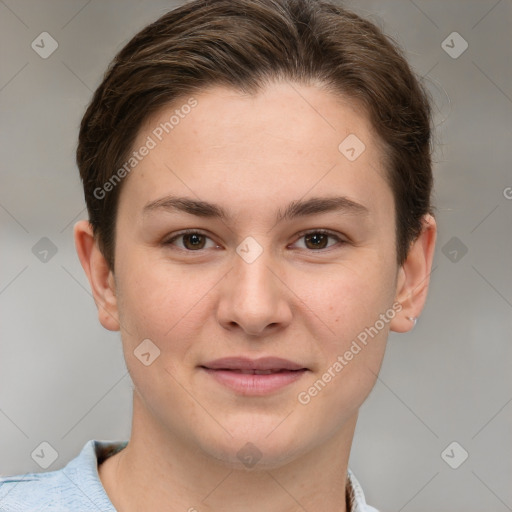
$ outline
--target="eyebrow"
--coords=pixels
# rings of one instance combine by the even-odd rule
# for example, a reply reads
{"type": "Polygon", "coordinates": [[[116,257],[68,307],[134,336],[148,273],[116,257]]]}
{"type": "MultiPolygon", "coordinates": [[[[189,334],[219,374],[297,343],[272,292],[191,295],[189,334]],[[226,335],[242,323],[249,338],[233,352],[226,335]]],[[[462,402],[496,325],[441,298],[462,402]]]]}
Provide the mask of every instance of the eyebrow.
{"type": "MultiPolygon", "coordinates": [[[[365,216],[369,214],[368,208],[343,196],[335,196],[333,197],[315,197],[305,200],[298,200],[290,202],[284,210],[278,209],[276,215],[276,223],[286,220],[290,220],[294,218],[334,212],[345,214],[360,215],[365,216]]],[[[159,210],[174,211],[179,211],[200,217],[211,218],[216,218],[228,222],[233,218],[224,208],[219,205],[205,201],[187,197],[167,196],[145,204],[143,211],[143,215],[159,210]]]]}

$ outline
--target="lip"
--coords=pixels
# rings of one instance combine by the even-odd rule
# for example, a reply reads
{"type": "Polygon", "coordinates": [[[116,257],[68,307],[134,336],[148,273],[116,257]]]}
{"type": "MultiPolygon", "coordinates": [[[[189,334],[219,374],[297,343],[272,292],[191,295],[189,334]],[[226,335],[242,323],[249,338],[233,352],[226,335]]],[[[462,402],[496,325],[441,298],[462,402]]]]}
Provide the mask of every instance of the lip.
{"type": "Polygon", "coordinates": [[[208,362],[200,366],[203,371],[219,383],[242,395],[263,396],[279,390],[299,380],[309,369],[295,362],[285,359],[273,357],[266,357],[255,359],[240,357],[227,357],[208,362]],[[273,372],[263,374],[254,372],[273,372]]]}
{"type": "Polygon", "coordinates": [[[229,370],[273,370],[277,369],[286,370],[292,370],[308,369],[301,365],[286,359],[274,357],[264,357],[256,359],[252,359],[243,357],[227,357],[214,360],[206,363],[201,366],[214,370],[218,370],[222,369],[229,370]]]}

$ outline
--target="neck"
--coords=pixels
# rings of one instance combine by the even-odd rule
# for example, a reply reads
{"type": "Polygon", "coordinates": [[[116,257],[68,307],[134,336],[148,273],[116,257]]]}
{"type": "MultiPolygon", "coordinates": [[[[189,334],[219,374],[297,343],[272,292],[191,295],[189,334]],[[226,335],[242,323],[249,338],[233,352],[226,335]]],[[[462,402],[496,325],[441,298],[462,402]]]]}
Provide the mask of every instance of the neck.
{"type": "Polygon", "coordinates": [[[172,436],[149,413],[135,391],[133,403],[133,418],[131,438],[126,448],[103,463],[99,469],[100,478],[111,501],[118,512],[132,512],[142,510],[166,511],[211,512],[221,510],[225,512],[260,510],[268,512],[292,512],[307,510],[321,510],[325,512],[346,512],[345,495],[348,460],[357,417],[351,418],[339,433],[308,452],[283,465],[277,464],[270,468],[258,468],[257,463],[252,469],[235,469],[197,448],[178,436],[172,436]]]}

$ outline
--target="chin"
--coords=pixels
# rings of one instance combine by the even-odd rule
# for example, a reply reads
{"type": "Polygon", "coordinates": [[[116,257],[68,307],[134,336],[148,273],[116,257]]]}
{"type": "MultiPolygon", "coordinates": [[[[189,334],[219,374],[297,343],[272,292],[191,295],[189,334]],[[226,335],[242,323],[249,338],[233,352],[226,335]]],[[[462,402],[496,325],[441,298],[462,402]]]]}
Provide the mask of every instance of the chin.
{"type": "MultiPolygon", "coordinates": [[[[308,443],[305,439],[302,444],[296,434],[297,430],[284,430],[278,434],[277,430],[268,429],[264,431],[247,428],[242,433],[238,432],[228,439],[224,438],[220,443],[218,439],[207,446],[203,446],[204,451],[223,465],[230,469],[239,470],[249,470],[253,471],[277,469],[293,461],[308,450],[308,443]]],[[[280,422],[274,422],[274,427],[280,422]]]]}

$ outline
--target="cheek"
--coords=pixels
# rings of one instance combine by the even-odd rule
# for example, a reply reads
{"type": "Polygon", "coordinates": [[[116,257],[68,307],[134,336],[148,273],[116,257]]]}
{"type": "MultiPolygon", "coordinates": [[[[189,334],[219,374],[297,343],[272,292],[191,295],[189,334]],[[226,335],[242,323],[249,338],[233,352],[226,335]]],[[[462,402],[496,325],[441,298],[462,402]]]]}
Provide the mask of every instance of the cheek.
{"type": "Polygon", "coordinates": [[[191,276],[191,267],[172,266],[160,261],[151,261],[142,255],[140,257],[124,258],[124,268],[119,269],[121,287],[118,294],[118,304],[121,321],[125,331],[132,337],[152,337],[162,341],[181,328],[181,325],[194,310],[194,306],[203,294],[197,278],[191,276]]]}
{"type": "Polygon", "coordinates": [[[387,268],[376,261],[372,264],[363,266],[359,264],[341,264],[322,274],[303,276],[300,294],[304,297],[304,303],[329,327],[332,335],[334,331],[338,340],[346,340],[355,337],[361,330],[375,322],[381,313],[383,313],[391,306],[395,290],[393,269],[387,268]]]}
{"type": "MultiPolygon", "coordinates": [[[[394,296],[394,267],[380,264],[375,260],[373,264],[364,267],[354,265],[350,267],[345,265],[332,273],[329,279],[310,279],[307,288],[308,292],[307,307],[322,320],[316,324],[328,326],[329,330],[321,328],[328,334],[318,342],[321,362],[318,369],[302,390],[304,394],[300,404],[311,401],[313,409],[323,410],[332,408],[342,416],[360,406],[372,388],[384,356],[390,322],[396,313],[392,308],[394,296]]],[[[341,420],[337,415],[333,413],[333,420],[341,420]]]]}
{"type": "Polygon", "coordinates": [[[125,258],[119,269],[118,305],[122,328],[122,340],[126,363],[135,387],[156,416],[163,414],[158,408],[162,401],[178,407],[185,407],[189,403],[179,384],[183,379],[181,375],[183,364],[202,324],[194,318],[194,312],[200,307],[199,298],[204,294],[194,283],[196,279],[190,279],[190,268],[172,267],[163,263],[148,262],[148,257],[136,257],[125,258]],[[149,357],[144,358],[144,353],[149,353],[149,357]]]}
{"type": "MultiPolygon", "coordinates": [[[[311,428],[328,435],[355,414],[374,386],[384,355],[389,328],[389,323],[380,320],[380,315],[392,310],[392,295],[385,284],[376,282],[366,276],[352,276],[330,281],[327,290],[322,294],[316,288],[316,294],[310,293],[310,307],[332,331],[324,338],[319,340],[318,347],[320,349],[318,370],[305,382],[296,398],[300,408],[305,408],[307,421],[311,428]]],[[[389,322],[392,316],[388,315],[389,322]]]]}

